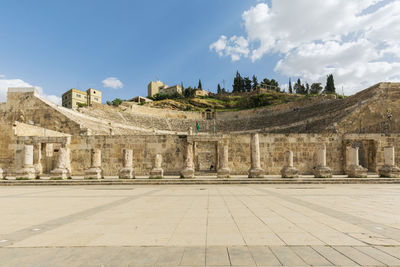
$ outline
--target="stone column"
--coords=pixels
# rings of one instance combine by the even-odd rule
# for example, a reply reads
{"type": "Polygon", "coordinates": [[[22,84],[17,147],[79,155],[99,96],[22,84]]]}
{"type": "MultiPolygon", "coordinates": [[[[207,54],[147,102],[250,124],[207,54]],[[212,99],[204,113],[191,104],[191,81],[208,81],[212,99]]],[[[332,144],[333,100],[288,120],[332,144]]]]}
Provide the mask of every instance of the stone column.
{"type": "Polygon", "coordinates": [[[330,168],[326,166],[326,146],[323,144],[318,147],[316,153],[316,165],[313,170],[315,178],[331,178],[332,176],[332,172],[330,168]]]}
{"type": "Polygon", "coordinates": [[[378,170],[380,177],[395,178],[400,177],[400,168],[395,165],[395,151],[393,146],[391,147],[385,147],[384,150],[384,165],[378,170]]]}
{"type": "Polygon", "coordinates": [[[219,161],[218,159],[219,164],[217,173],[217,177],[220,178],[229,178],[230,176],[229,160],[228,145],[226,144],[220,143],[219,146],[218,157],[219,155],[219,161]]]}
{"type": "Polygon", "coordinates": [[[0,179],[4,179],[5,177],[5,176],[4,172],[2,168],[0,168],[0,179]]]}
{"type": "Polygon", "coordinates": [[[39,175],[43,173],[43,167],[41,162],[42,158],[42,147],[41,143],[36,143],[34,146],[34,164],[33,164],[36,171],[36,174],[39,175]]]}
{"type": "Polygon", "coordinates": [[[123,149],[123,168],[120,169],[119,174],[119,178],[122,179],[131,179],[135,178],[133,167],[133,150],[125,149],[123,149]]]}
{"type": "Polygon", "coordinates": [[[261,168],[260,159],[259,135],[259,134],[254,132],[251,136],[250,150],[251,154],[251,170],[250,168],[248,177],[251,178],[264,178],[264,175],[265,171],[261,168]]]}
{"type": "Polygon", "coordinates": [[[346,172],[349,178],[366,178],[367,176],[367,169],[362,167],[359,163],[359,148],[357,147],[349,147],[348,149],[349,163],[346,172]]]}
{"type": "Polygon", "coordinates": [[[150,178],[155,179],[159,178],[163,178],[162,160],[162,156],[161,154],[157,154],[155,157],[154,162],[154,167],[150,172],[150,178]]]}
{"type": "Polygon", "coordinates": [[[63,179],[67,179],[70,174],[70,150],[66,147],[61,147],[59,150],[58,157],[56,163],[56,168],[53,170],[51,172],[52,177],[60,177],[63,179]]]}
{"type": "Polygon", "coordinates": [[[36,171],[33,164],[33,158],[34,146],[32,145],[24,145],[24,155],[23,168],[17,172],[18,177],[24,178],[33,179],[36,177],[36,171]]]}
{"type": "Polygon", "coordinates": [[[300,175],[298,175],[298,170],[294,167],[293,160],[293,152],[291,151],[286,151],[285,154],[285,165],[281,170],[282,179],[283,178],[296,178],[300,175]]]}
{"type": "Polygon", "coordinates": [[[101,159],[101,150],[99,149],[92,149],[91,152],[91,166],[89,169],[85,170],[85,179],[100,179],[102,178],[101,159]]]}
{"type": "Polygon", "coordinates": [[[186,143],[185,154],[184,168],[181,172],[181,176],[184,178],[194,178],[194,172],[193,153],[193,143],[189,142],[186,143]]]}

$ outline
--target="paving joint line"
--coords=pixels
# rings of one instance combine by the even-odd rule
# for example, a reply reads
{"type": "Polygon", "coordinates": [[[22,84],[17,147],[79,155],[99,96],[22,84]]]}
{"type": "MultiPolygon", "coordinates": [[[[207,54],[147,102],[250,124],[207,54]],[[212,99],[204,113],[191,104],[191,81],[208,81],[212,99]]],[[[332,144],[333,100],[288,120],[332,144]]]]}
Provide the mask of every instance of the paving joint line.
{"type": "MultiPolygon", "coordinates": [[[[321,213],[334,218],[342,220],[349,223],[357,225],[369,231],[382,235],[388,239],[392,239],[396,241],[400,241],[400,230],[387,225],[376,223],[367,219],[336,210],[303,200],[288,195],[284,195],[264,188],[258,188],[252,187],[256,190],[267,193],[271,195],[292,203],[298,205],[302,206],[321,213]],[[384,231],[378,231],[375,227],[382,227],[384,231]],[[392,237],[395,236],[395,239],[392,237]]],[[[368,245],[372,245],[365,242],[368,245]]]]}
{"type": "Polygon", "coordinates": [[[125,197],[121,199],[105,204],[78,212],[35,225],[29,226],[23,229],[15,231],[12,233],[4,234],[1,238],[7,241],[0,244],[0,248],[12,245],[17,242],[19,242],[33,236],[49,231],[66,224],[98,213],[108,209],[112,207],[120,205],[139,198],[145,196],[150,195],[156,192],[162,190],[160,189],[145,192],[141,194],[125,197]],[[41,230],[35,231],[32,229],[39,229],[41,230]]]}

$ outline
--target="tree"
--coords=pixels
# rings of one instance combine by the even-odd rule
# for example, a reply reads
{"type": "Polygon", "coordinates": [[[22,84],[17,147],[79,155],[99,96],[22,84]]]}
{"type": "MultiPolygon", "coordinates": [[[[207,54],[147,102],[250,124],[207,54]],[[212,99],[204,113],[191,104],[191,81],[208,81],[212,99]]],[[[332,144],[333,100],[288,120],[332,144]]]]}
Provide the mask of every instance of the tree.
{"type": "Polygon", "coordinates": [[[320,84],[322,83],[314,83],[311,85],[310,94],[320,94],[320,93],[323,89],[322,85],[320,84]]]}
{"type": "Polygon", "coordinates": [[[249,77],[245,77],[243,81],[244,83],[244,91],[250,92],[252,87],[252,83],[249,77]]]}
{"type": "Polygon", "coordinates": [[[198,89],[202,89],[202,84],[200,79],[199,78],[198,89]]]}
{"type": "Polygon", "coordinates": [[[252,84],[253,82],[252,89],[254,90],[258,89],[259,86],[257,77],[254,75],[252,77],[252,84]]]}
{"type": "Polygon", "coordinates": [[[305,91],[305,95],[306,93],[307,95],[310,94],[310,87],[308,83],[306,83],[305,91]]]}
{"type": "Polygon", "coordinates": [[[218,84],[217,89],[217,94],[221,94],[222,92],[222,90],[220,84],[218,84]]]}
{"type": "Polygon", "coordinates": [[[184,97],[187,98],[193,97],[195,93],[196,89],[193,88],[189,86],[189,87],[184,90],[184,97]]]}
{"type": "Polygon", "coordinates": [[[244,81],[242,77],[238,71],[237,71],[236,75],[234,79],[233,87],[233,91],[231,92],[236,93],[243,92],[244,90],[244,81]]]}
{"type": "Polygon", "coordinates": [[[288,90],[291,95],[293,92],[291,80],[291,78],[289,78],[289,86],[288,90]]]}
{"type": "Polygon", "coordinates": [[[327,76],[327,80],[325,88],[325,92],[329,94],[334,94],[336,93],[336,89],[335,88],[333,74],[331,74],[327,76]]]}

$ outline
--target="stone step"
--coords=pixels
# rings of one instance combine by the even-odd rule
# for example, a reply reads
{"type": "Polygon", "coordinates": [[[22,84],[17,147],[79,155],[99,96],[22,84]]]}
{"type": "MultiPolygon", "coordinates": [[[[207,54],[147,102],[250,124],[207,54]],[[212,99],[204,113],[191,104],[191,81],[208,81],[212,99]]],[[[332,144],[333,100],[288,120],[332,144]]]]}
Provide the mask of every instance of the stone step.
{"type": "Polygon", "coordinates": [[[268,178],[258,179],[260,178],[243,178],[239,179],[235,178],[229,179],[221,179],[213,178],[209,179],[205,178],[185,179],[168,178],[160,179],[146,179],[141,178],[137,179],[128,179],[124,180],[120,179],[83,180],[72,179],[72,180],[0,180],[0,186],[24,186],[22,185],[30,186],[35,185],[39,186],[62,185],[163,185],[163,184],[167,185],[204,184],[400,184],[400,178],[322,178],[324,179],[316,178],[298,178],[294,179],[290,178],[285,179],[279,178],[274,179],[268,178]]]}

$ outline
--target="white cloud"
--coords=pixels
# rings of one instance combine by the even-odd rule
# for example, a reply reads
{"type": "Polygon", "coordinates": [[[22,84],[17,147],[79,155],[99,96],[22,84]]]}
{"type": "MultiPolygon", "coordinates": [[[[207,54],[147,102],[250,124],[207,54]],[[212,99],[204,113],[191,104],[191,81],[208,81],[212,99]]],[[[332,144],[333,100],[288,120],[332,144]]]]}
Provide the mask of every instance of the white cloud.
{"type": "Polygon", "coordinates": [[[237,61],[242,57],[250,57],[253,62],[269,54],[275,54],[280,56],[274,70],[284,75],[295,78],[299,77],[310,82],[320,82],[325,83],[326,75],[333,72],[338,87],[344,86],[346,93],[353,93],[368,86],[381,81],[400,80],[400,0],[393,0],[389,2],[381,0],[327,0],[323,1],[307,0],[272,0],[272,6],[263,1],[245,11],[242,16],[246,33],[245,37],[233,37],[247,39],[248,54],[233,53],[227,43],[228,37],[223,36],[211,47],[221,56],[234,56],[237,61]]]}
{"type": "Polygon", "coordinates": [[[107,88],[118,89],[123,88],[123,84],[118,78],[114,77],[109,77],[102,81],[104,87],[107,88]]]}
{"type": "Polygon", "coordinates": [[[211,51],[215,50],[215,52],[217,52],[219,56],[230,56],[232,60],[232,61],[236,61],[240,59],[242,56],[246,57],[249,55],[250,51],[248,47],[249,45],[248,40],[243,37],[234,36],[229,39],[228,40],[226,36],[222,35],[221,34],[220,38],[209,47],[211,51]]]}
{"type": "Polygon", "coordinates": [[[37,86],[34,86],[20,79],[2,79],[0,76],[0,102],[6,102],[7,95],[7,91],[9,87],[35,87],[38,92],[40,96],[48,100],[57,104],[61,104],[61,98],[57,96],[53,95],[48,95],[44,93],[42,88],[37,86]]]}

